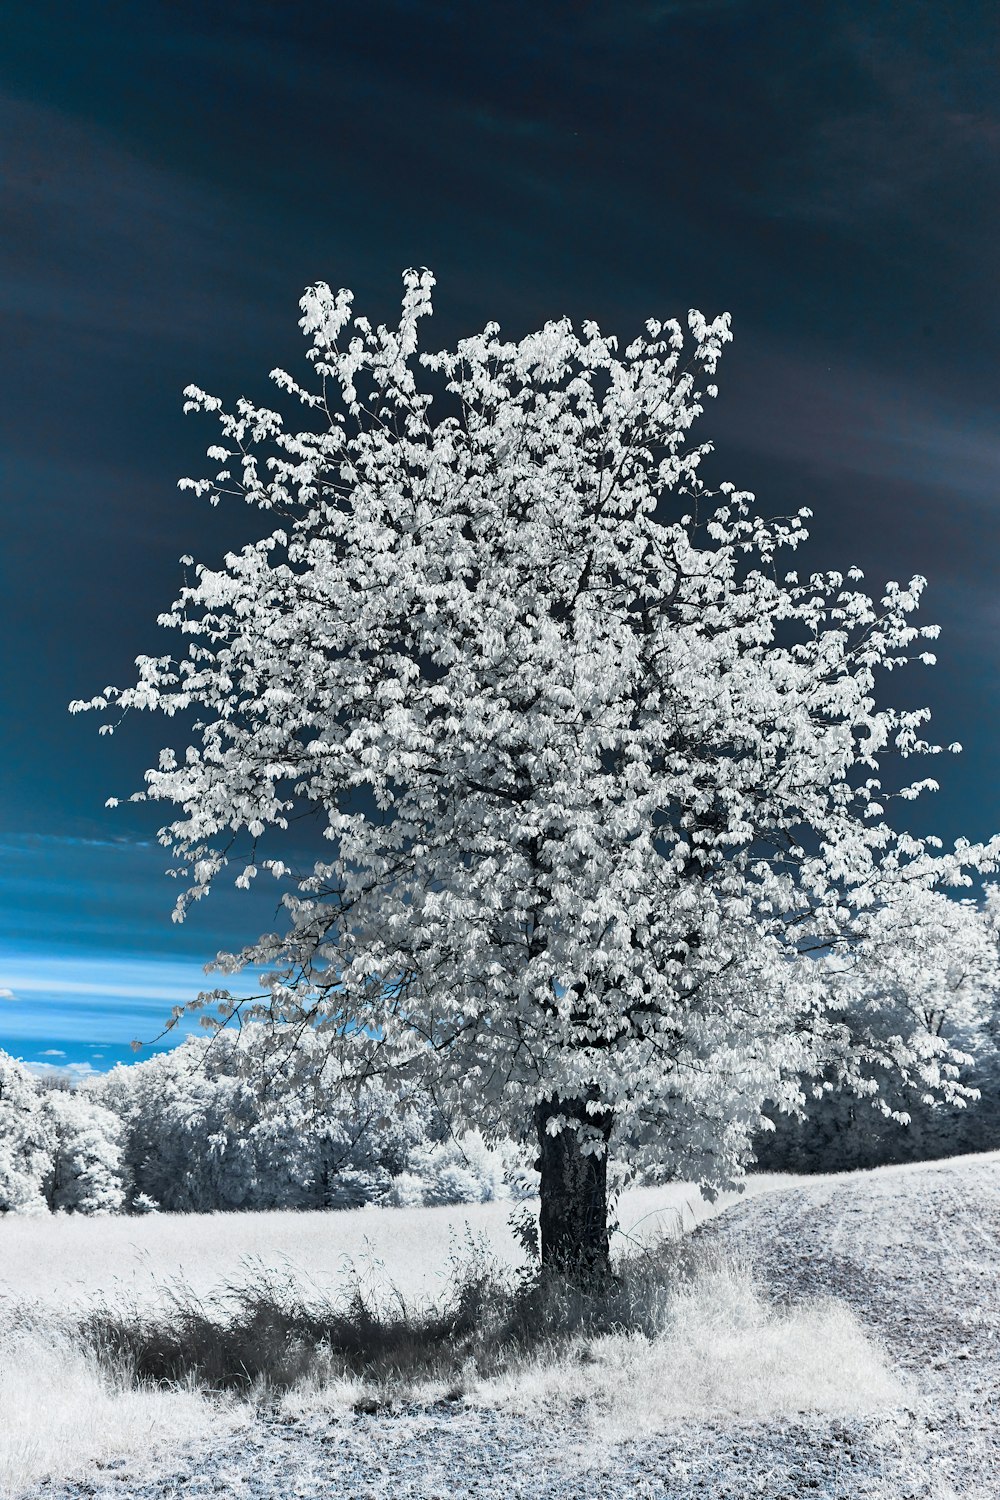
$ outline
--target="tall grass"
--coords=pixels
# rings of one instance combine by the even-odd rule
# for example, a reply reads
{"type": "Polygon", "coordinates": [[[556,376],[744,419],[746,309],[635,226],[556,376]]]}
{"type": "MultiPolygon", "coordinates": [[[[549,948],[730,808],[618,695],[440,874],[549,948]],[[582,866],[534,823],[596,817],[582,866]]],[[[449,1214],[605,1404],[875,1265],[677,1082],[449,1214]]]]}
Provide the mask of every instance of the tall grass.
{"type": "Polygon", "coordinates": [[[792,1307],[776,1307],[763,1297],[748,1266],[719,1257],[706,1257],[686,1284],[661,1292],[652,1316],[608,1330],[572,1338],[561,1347],[529,1356],[516,1366],[485,1380],[472,1395],[473,1402],[524,1414],[576,1412],[590,1438],[610,1442],[656,1433],[685,1420],[755,1421],[822,1412],[846,1417],[897,1405],[905,1394],[882,1349],[870,1339],[850,1309],[832,1300],[818,1300],[792,1307]]]}
{"type": "Polygon", "coordinates": [[[367,1277],[355,1267],[339,1299],[262,1265],[258,1276],[205,1298],[176,1283],[158,1309],[94,1304],[78,1324],[79,1340],[107,1370],[126,1371],[137,1386],[190,1384],[301,1410],[314,1402],[345,1402],[367,1413],[415,1401],[460,1401],[526,1413],[584,1408],[605,1436],[632,1436],[683,1418],[725,1415],[747,1418],[808,1410],[863,1411],[898,1400],[901,1393],[881,1351],[868,1340],[848,1309],[831,1302],[778,1310],[761,1298],[748,1267],[720,1257],[692,1241],[667,1241],[619,1260],[614,1281],[588,1290],[552,1274],[514,1273],[471,1236],[454,1250],[448,1290],[437,1300],[411,1304],[401,1295],[387,1301],[375,1266],[367,1277]]]}
{"type": "Polygon", "coordinates": [[[655,1306],[684,1258],[677,1246],[633,1259],[612,1287],[588,1292],[558,1277],[515,1272],[493,1256],[487,1244],[471,1235],[452,1245],[450,1278],[438,1298],[409,1299],[397,1290],[386,1296],[383,1268],[374,1260],[348,1267],[340,1294],[305,1284],[292,1269],[244,1262],[244,1278],[202,1295],[178,1279],[163,1290],[157,1305],[104,1299],[93,1302],[77,1322],[78,1338],[109,1369],[130,1371],[136,1383],[194,1382],[204,1389],[260,1396],[284,1392],[307,1380],[353,1378],[402,1389],[416,1383],[501,1373],[525,1354],[556,1347],[575,1335],[652,1326],[655,1306]]]}
{"type": "Polygon", "coordinates": [[[234,1428],[248,1418],[234,1403],[208,1403],[200,1393],[179,1383],[158,1390],[135,1381],[132,1370],[114,1367],[70,1327],[54,1326],[50,1317],[0,1304],[0,1497],[7,1500],[49,1476],[59,1480],[76,1477],[96,1464],[117,1467],[136,1463],[141,1471],[158,1452],[234,1428]]]}

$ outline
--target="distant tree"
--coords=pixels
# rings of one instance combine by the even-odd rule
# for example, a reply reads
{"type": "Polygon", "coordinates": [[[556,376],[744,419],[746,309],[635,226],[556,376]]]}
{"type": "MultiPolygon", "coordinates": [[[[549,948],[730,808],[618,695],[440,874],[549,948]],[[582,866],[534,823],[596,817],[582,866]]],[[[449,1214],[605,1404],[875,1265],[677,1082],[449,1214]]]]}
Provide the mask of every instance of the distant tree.
{"type": "Polygon", "coordinates": [[[238,886],[265,872],[286,886],[287,927],[220,961],[224,973],[259,964],[267,973],[259,996],[215,992],[223,1020],[239,1008],[275,1023],[275,1048],[316,1027],[346,1072],[427,1087],[463,1125],[538,1137],[542,1260],[583,1275],[608,1269],[607,1156],[609,1147],[718,1187],[738,1176],[769,1099],[779,1110],[800,1108],[803,1076],[879,1085],[882,1064],[931,1090],[954,1088],[914,1015],[885,1058],[845,1046],[843,1017],[857,974],[849,963],[831,977],[815,959],[863,946],[870,911],[891,910],[906,890],[964,883],[985,854],[964,844],[951,855],[889,827],[880,762],[935,750],[920,734],[927,713],[875,707],[876,682],[936,632],[911,622],[924,581],[888,585],[877,603],[855,588],[860,573],[786,574],[779,559],[805,539],[804,516],[767,520],[730,483],[706,490],[689,434],[729,333],[729,319],[689,314],[690,350],[678,323],[653,321],[623,352],[592,323],[551,322],[518,342],[502,341],[496,323],[447,352],[420,355],[427,389],[415,381],[418,321],[430,312],[431,275],[409,271],[398,329],[353,317],[351,293],[317,285],[301,301],[317,391],[276,370],[275,383],[303,405],[314,425],[292,432],[278,413],[241,399],[233,413],[193,386],[186,409],[219,412],[223,442],[210,448],[217,479],[184,482],[213,500],[236,494],[275,518],[271,534],[199,573],[162,622],[190,639],[188,655],[140,657],[138,685],[73,706],[198,713],[193,742],[179,755],[166,748],[141,794],[182,809],[161,835],[189,879],[177,916],[238,856],[238,886]],[[312,814],[330,850],[305,870],[292,868],[295,829],[312,814]]]}
{"type": "Polygon", "coordinates": [[[396,1201],[415,1203],[427,1206],[488,1201],[507,1196],[508,1188],[503,1178],[503,1159],[501,1154],[490,1149],[478,1134],[471,1133],[459,1141],[429,1141],[415,1148],[407,1165],[408,1192],[404,1193],[396,1183],[392,1184],[396,1201]]]}
{"type": "Polygon", "coordinates": [[[338,1077],[321,1042],[309,1035],[298,1042],[310,1075],[308,1091],[288,1076],[292,1061],[302,1078],[303,1057],[288,1061],[278,1088],[273,1077],[274,1056],[264,1045],[263,1028],[251,1025],[236,1034],[190,1039],[172,1051],[131,1066],[116,1068],[94,1085],[95,1097],[121,1121],[128,1208],[140,1201],[173,1212],[207,1212],[231,1210],[348,1208],[376,1202],[426,1203],[476,1201],[506,1195],[505,1171],[515,1166],[511,1155],[488,1150],[478,1137],[465,1142],[440,1139],[443,1125],[424,1101],[414,1101],[402,1110],[378,1079],[352,1090],[338,1077]]]}
{"type": "MultiPolygon", "coordinates": [[[[880,908],[868,915],[864,942],[849,960],[855,965],[855,985],[841,1019],[844,1052],[850,1055],[865,1047],[870,1060],[868,1077],[858,1081],[832,1058],[822,1079],[805,1079],[804,1114],[775,1120],[773,1129],[760,1137],[755,1150],[764,1169],[823,1172],[934,1158],[962,1151],[1000,1147],[997,1089],[997,1050],[991,1031],[997,1009],[1000,974],[995,931],[996,891],[989,891],[985,911],[972,901],[958,902],[918,887],[901,896],[894,909],[880,908]],[[944,1099],[895,1064],[902,1037],[937,1059],[942,1070],[958,1087],[954,1098],[944,1099]]],[[[844,962],[831,958],[828,968],[844,962]]]]}
{"type": "Polygon", "coordinates": [[[54,1144],[54,1134],[50,1118],[43,1106],[42,1094],[35,1080],[25,1067],[5,1052],[0,1051],[0,1213],[42,1213],[47,1208],[42,1186],[50,1168],[54,1144]]]}
{"type": "Polygon", "coordinates": [[[118,1213],[123,1206],[124,1192],[122,1179],[121,1126],[116,1116],[77,1090],[53,1089],[44,1094],[43,1110],[52,1126],[53,1143],[51,1156],[43,1186],[45,1199],[50,1210],[86,1214],[118,1213]]]}
{"type": "Polygon", "coordinates": [[[97,1098],[123,1122],[123,1163],[129,1208],[139,1196],[170,1212],[232,1211],[254,1206],[256,1174],[250,1130],[257,1116],[251,1087],[215,1065],[191,1056],[191,1043],[132,1067],[118,1066],[98,1085],[97,1098]]]}
{"type": "Polygon", "coordinates": [[[70,1074],[53,1070],[46,1069],[43,1073],[35,1075],[38,1088],[43,1092],[60,1092],[67,1093],[72,1091],[74,1087],[74,1081],[70,1074]]]}

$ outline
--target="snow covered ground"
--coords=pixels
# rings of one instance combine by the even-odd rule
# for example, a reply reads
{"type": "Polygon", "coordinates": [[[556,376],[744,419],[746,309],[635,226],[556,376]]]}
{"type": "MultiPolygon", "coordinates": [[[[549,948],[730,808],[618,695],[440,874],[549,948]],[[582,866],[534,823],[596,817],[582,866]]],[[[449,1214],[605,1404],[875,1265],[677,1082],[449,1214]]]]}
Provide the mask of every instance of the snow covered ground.
{"type": "MultiPolygon", "coordinates": [[[[465,1398],[360,1415],[313,1394],[293,1392],[282,1411],[227,1431],[223,1418],[196,1442],[181,1425],[174,1457],[131,1459],[121,1468],[90,1471],[84,1483],[50,1484],[36,1492],[53,1500],[82,1495],[128,1500],[221,1494],[264,1500],[295,1496],[331,1500],[380,1500],[384,1497],[574,1500],[592,1497],[684,1500],[766,1496],[768,1500],[956,1500],[996,1500],[1000,1486],[1000,1153],[931,1164],[786,1183],[730,1208],[698,1230],[698,1239],[736,1264],[753,1257],[764,1299],[758,1303],[737,1277],[727,1290],[707,1283],[662,1349],[639,1340],[595,1344],[577,1372],[537,1373],[522,1392],[471,1388],[465,1398]]],[[[178,1231],[188,1224],[188,1250],[213,1243],[239,1262],[239,1222],[151,1219],[93,1225],[98,1234],[128,1229],[160,1273],[168,1264],[193,1269],[178,1231]]],[[[46,1228],[65,1234],[71,1223],[8,1221],[0,1223],[3,1277],[24,1295],[41,1293],[46,1267],[62,1266],[64,1290],[97,1262],[68,1266],[50,1249],[32,1275],[25,1245],[44,1246],[46,1228]]],[[[382,1236],[379,1211],[355,1214],[389,1266],[399,1267],[420,1243],[403,1223],[410,1211],[394,1210],[382,1236]]],[[[282,1239],[277,1252],[300,1262],[317,1242],[304,1227],[296,1247],[282,1239]]],[[[263,1251],[260,1222],[246,1220],[253,1255],[263,1251]]]]}

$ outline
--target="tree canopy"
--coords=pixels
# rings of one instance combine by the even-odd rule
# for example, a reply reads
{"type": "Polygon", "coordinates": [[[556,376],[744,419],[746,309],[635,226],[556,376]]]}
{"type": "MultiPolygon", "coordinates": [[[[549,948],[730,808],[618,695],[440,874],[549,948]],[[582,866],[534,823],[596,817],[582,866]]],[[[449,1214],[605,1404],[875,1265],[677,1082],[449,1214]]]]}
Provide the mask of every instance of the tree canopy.
{"type": "Polygon", "coordinates": [[[690,439],[730,333],[729,318],[652,321],[623,351],[592,322],[555,321],[514,342],[493,322],[449,351],[418,354],[418,325],[431,311],[432,275],[408,271],[399,327],[371,326],[346,292],[316,285],[301,302],[315,389],[274,370],[275,385],[306,411],[307,427],[242,398],[232,412],[192,385],[186,409],[217,414],[216,478],[184,482],[213,501],[235,494],[274,517],[270,534],[198,572],[160,622],[188,639],[187,654],[139,657],[137,684],[73,706],[198,713],[189,746],[164,750],[140,794],[180,809],[160,835],[188,879],[177,916],[229,867],[241,886],[265,875],[283,884],[287,925],[219,961],[224,973],[259,965],[264,987],[250,998],[214,991],[221,1011],[271,1019],[278,1048],[309,1026],[360,1079],[378,1072],[422,1084],[465,1125],[570,1139],[584,1159],[613,1146],[714,1187],[737,1175],[766,1108],[798,1109],[806,1080],[835,1066],[843,1086],[869,1092],[890,1072],[928,1089],[953,1089],[949,1043],[912,1019],[887,1053],[863,1018],[882,1002],[872,976],[917,900],[992,867],[993,847],[941,846],[897,830],[886,809],[933,786],[928,777],[891,785],[901,763],[939,751],[923,734],[928,712],[877,706],[880,677],[926,651],[936,628],[914,622],[924,580],[866,595],[858,572],[790,572],[809,512],[771,519],[731,483],[709,490],[698,472],[709,447],[690,439]],[[306,869],[290,853],[302,814],[315,818],[327,844],[306,869]]]}

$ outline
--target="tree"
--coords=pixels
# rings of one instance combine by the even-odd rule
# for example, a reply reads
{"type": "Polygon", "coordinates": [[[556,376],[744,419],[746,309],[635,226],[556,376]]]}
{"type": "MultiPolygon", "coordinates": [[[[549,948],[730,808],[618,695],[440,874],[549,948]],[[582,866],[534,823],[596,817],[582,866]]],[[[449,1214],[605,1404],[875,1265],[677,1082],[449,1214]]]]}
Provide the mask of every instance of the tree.
{"type": "Polygon", "coordinates": [[[46,1203],[51,1210],[87,1214],[118,1213],[123,1205],[121,1127],[116,1115],[76,1090],[54,1089],[44,1094],[43,1109],[52,1126],[53,1147],[43,1187],[46,1203]]]}
{"type": "MultiPolygon", "coordinates": [[[[217,1048],[206,1066],[194,1041],[135,1066],[114,1068],[97,1086],[97,1099],[121,1120],[123,1128],[123,1164],[127,1186],[127,1206],[131,1208],[139,1197],[171,1212],[233,1211],[253,1207],[257,1176],[252,1130],[258,1115],[253,1090],[225,1068],[229,1046],[217,1048]]],[[[287,1170],[294,1173],[294,1159],[287,1170]]]]}
{"type": "Polygon", "coordinates": [[[19,1062],[0,1050],[0,1213],[43,1213],[46,1207],[42,1184],[50,1167],[54,1145],[54,1136],[50,1121],[43,1107],[41,1092],[28,1070],[19,1062]]]}
{"type": "Polygon", "coordinates": [[[997,1007],[998,968],[995,929],[995,892],[984,910],[971,901],[956,901],[918,887],[901,893],[895,906],[868,912],[855,953],[824,961],[828,966],[853,965],[855,982],[842,1018],[844,1052],[851,1056],[864,1048],[870,1061],[866,1078],[853,1080],[832,1057],[821,1080],[806,1080],[805,1114],[799,1119],[778,1121],[754,1148],[760,1163],[767,1170],[832,1171],[937,1157],[996,1145],[996,1049],[989,1030],[997,1007]],[[901,1037],[908,1048],[922,1047],[958,1087],[952,1099],[944,1101],[894,1061],[901,1037]]]}
{"type": "MultiPolygon", "coordinates": [[[[296,432],[279,413],[240,399],[234,412],[193,386],[185,409],[218,413],[224,441],[208,449],[217,478],[181,482],[213,500],[236,494],[276,520],[268,536],[199,571],[161,622],[189,641],[187,654],[140,657],[138,684],[72,706],[199,714],[186,750],[164,749],[141,794],[181,809],[160,834],[188,882],[177,917],[233,862],[242,887],[264,872],[283,884],[288,927],[217,961],[225,975],[255,965],[266,971],[259,993],[212,992],[221,1022],[238,1012],[270,1021],[277,1051],[311,1027],[359,1080],[379,1073],[432,1091],[462,1124],[538,1137],[543,1262],[586,1274],[608,1268],[606,1165],[610,1147],[716,1187],[738,1176],[768,1099],[780,1110],[801,1108],[801,1077],[820,1076],[833,1057],[847,1080],[871,1073],[865,1049],[845,1049],[842,1019],[854,971],[828,975],[816,955],[850,953],[863,939],[868,912],[892,909],[905,890],[966,883],[987,852],[961,844],[952,854],[889,827],[880,762],[936,750],[920,734],[927,712],[875,707],[876,678],[922,650],[935,628],[912,624],[924,580],[887,585],[878,604],[856,588],[860,573],[782,574],[779,559],[804,541],[806,513],[770,520],[728,482],[712,493],[697,473],[708,446],[688,439],[729,334],[729,319],[689,314],[690,352],[678,323],[653,321],[623,352],[592,323],[552,322],[518,342],[503,341],[494,322],[449,352],[417,354],[419,320],[431,312],[431,274],[409,271],[398,329],[354,317],[351,293],[317,285],[301,302],[317,391],[275,370],[276,386],[304,407],[313,426],[296,432]],[[328,844],[296,869],[297,830],[308,813],[328,844]]],[[[891,1062],[933,1089],[952,1085],[915,1035],[902,1035],[891,1062]]]]}
{"type": "Polygon", "coordinates": [[[188,1038],[181,1046],[132,1066],[116,1068],[93,1084],[93,1095],[122,1131],[122,1167],[130,1209],[140,1200],[171,1212],[340,1208],[375,1202],[418,1203],[477,1201],[506,1194],[505,1174],[515,1166],[509,1154],[487,1151],[480,1139],[444,1140],[445,1126],[423,1100],[410,1101],[403,1110],[379,1080],[352,1091],[335,1073],[320,1039],[307,1030],[297,1043],[297,1057],[284,1063],[310,1075],[308,1094],[286,1075],[277,1088],[264,1027],[251,1025],[210,1038],[188,1038]],[[266,1088],[260,1088],[262,1064],[267,1069],[266,1088]]]}

